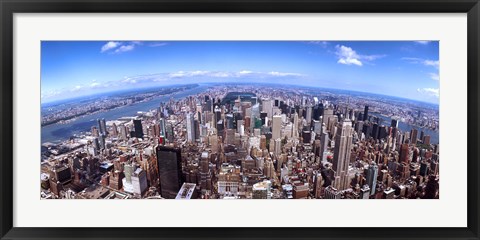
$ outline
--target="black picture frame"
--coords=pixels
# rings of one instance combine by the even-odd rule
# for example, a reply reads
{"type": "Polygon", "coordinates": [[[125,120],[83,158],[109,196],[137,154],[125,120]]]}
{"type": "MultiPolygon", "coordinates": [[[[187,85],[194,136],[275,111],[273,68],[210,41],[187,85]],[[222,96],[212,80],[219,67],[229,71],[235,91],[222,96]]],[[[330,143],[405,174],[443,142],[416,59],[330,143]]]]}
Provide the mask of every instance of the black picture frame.
{"type": "Polygon", "coordinates": [[[381,238],[404,239],[479,239],[479,161],[479,98],[480,94],[479,81],[479,49],[480,5],[478,0],[326,0],[205,0],[196,1],[192,0],[86,0],[82,1],[50,0],[0,0],[1,14],[1,50],[2,54],[0,68],[2,78],[1,82],[0,107],[1,124],[0,135],[1,142],[0,147],[0,238],[5,239],[168,239],[210,239],[214,238],[257,239],[311,239],[315,238],[360,239],[381,238]],[[107,13],[157,12],[162,13],[178,13],[182,12],[195,13],[205,12],[216,13],[321,13],[432,13],[436,12],[449,13],[468,13],[468,143],[468,193],[458,193],[468,195],[468,227],[464,228],[283,228],[279,229],[259,228],[25,228],[13,227],[13,157],[13,127],[15,123],[13,117],[13,13],[84,13],[84,12],[107,13]]]}

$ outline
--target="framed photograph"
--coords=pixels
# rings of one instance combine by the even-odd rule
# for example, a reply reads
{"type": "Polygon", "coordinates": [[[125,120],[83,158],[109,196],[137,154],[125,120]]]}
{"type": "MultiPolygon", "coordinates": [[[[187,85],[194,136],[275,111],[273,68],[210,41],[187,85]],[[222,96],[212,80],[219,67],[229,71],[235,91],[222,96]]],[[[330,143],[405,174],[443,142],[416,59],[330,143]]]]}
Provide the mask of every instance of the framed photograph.
{"type": "Polygon", "coordinates": [[[295,1],[269,0],[247,1],[95,1],[0,1],[2,22],[0,168],[1,221],[0,239],[172,239],[200,239],[223,238],[248,239],[336,239],[386,238],[407,239],[479,239],[478,185],[479,47],[479,0],[369,1],[295,1]]]}

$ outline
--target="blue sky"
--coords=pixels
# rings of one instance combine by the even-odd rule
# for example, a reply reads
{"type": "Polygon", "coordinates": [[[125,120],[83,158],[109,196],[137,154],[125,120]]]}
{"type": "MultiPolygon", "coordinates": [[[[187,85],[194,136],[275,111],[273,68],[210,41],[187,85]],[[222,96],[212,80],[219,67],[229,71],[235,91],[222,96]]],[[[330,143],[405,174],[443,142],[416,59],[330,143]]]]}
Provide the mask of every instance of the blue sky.
{"type": "Polygon", "coordinates": [[[434,103],[438,103],[439,91],[439,43],[435,41],[246,41],[42,41],[41,46],[41,87],[42,103],[75,97],[125,89],[180,84],[207,82],[257,82],[280,83],[341,89],[383,94],[434,103]]]}

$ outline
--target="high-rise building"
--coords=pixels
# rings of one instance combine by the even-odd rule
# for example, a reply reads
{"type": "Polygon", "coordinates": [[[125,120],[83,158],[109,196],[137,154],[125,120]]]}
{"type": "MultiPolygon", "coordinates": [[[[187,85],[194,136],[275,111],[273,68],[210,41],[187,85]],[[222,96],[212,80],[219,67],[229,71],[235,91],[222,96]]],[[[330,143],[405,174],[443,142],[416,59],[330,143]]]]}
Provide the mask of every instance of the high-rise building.
{"type": "Polygon", "coordinates": [[[396,119],[392,119],[391,122],[391,127],[396,128],[398,128],[398,120],[396,119]]]}
{"type": "Polygon", "coordinates": [[[168,141],[173,142],[174,138],[174,128],[172,123],[167,123],[165,126],[166,138],[168,141]]]}
{"type": "Polygon", "coordinates": [[[265,135],[261,135],[260,138],[260,149],[263,150],[267,149],[266,144],[267,140],[266,142],[266,137],[265,135]]]}
{"type": "Polygon", "coordinates": [[[332,169],[335,171],[335,185],[338,190],[343,190],[349,187],[348,176],[348,171],[350,159],[352,143],[352,136],[353,130],[351,120],[345,119],[338,127],[337,134],[335,137],[335,145],[332,169]]]}
{"type": "Polygon", "coordinates": [[[274,145],[275,143],[274,148],[274,152],[276,156],[279,156],[281,154],[282,150],[282,145],[281,140],[282,139],[278,138],[276,140],[275,138],[274,145]]]}
{"type": "Polygon", "coordinates": [[[267,117],[270,119],[272,118],[273,114],[273,101],[271,100],[263,100],[262,103],[262,112],[266,112],[267,113],[267,117]]]}
{"type": "Polygon", "coordinates": [[[417,129],[412,129],[410,135],[410,141],[412,144],[416,144],[417,143],[417,139],[418,131],[417,129]]]}
{"type": "Polygon", "coordinates": [[[367,121],[368,119],[368,114],[369,106],[365,106],[364,110],[363,121],[367,121]]]}
{"type": "Polygon", "coordinates": [[[187,137],[187,141],[191,142],[195,142],[195,132],[194,115],[191,113],[187,113],[186,118],[187,137]]]}
{"type": "Polygon", "coordinates": [[[320,103],[314,107],[313,112],[313,119],[316,120],[320,120],[320,117],[323,116],[324,108],[324,107],[322,103],[320,103]]]}
{"type": "Polygon", "coordinates": [[[107,135],[108,133],[107,134],[106,122],[104,118],[102,119],[97,119],[98,124],[99,126],[99,130],[100,134],[102,134],[107,135]]]}
{"type": "Polygon", "coordinates": [[[370,188],[370,195],[374,195],[375,193],[377,181],[378,173],[378,166],[374,163],[371,164],[367,166],[369,167],[365,169],[364,172],[366,180],[367,183],[370,188]]]}
{"type": "Polygon", "coordinates": [[[320,136],[322,131],[322,123],[318,120],[313,120],[313,125],[314,131],[317,136],[320,136]]]}
{"type": "Polygon", "coordinates": [[[133,137],[139,138],[143,138],[144,135],[143,130],[142,124],[140,119],[135,119],[133,120],[134,128],[134,132],[133,137]]]}
{"type": "Polygon", "coordinates": [[[323,117],[323,121],[322,123],[326,125],[329,123],[331,117],[332,118],[334,116],[333,113],[333,109],[326,109],[325,108],[323,117]]]}
{"type": "Polygon", "coordinates": [[[410,160],[409,159],[409,144],[405,143],[400,146],[400,148],[399,159],[400,163],[405,163],[409,164],[410,160]]]}
{"type": "Polygon", "coordinates": [[[273,115],[272,126],[272,139],[276,140],[277,139],[281,137],[281,131],[282,121],[282,117],[279,115],[275,115],[274,117],[273,115]]]}
{"type": "Polygon", "coordinates": [[[133,193],[140,196],[146,191],[148,186],[147,179],[147,175],[145,171],[141,168],[138,168],[132,173],[131,178],[131,183],[133,187],[133,193]]]}
{"type": "Polygon", "coordinates": [[[122,140],[127,140],[128,138],[128,131],[126,126],[124,125],[120,125],[120,136],[122,140]]]}
{"type": "Polygon", "coordinates": [[[116,124],[114,122],[112,125],[112,135],[115,137],[119,136],[118,135],[118,129],[116,124]]]}
{"type": "Polygon", "coordinates": [[[298,138],[299,137],[298,130],[298,113],[295,112],[293,118],[293,127],[292,134],[294,138],[298,138]]]}
{"type": "Polygon", "coordinates": [[[106,149],[106,135],[102,133],[99,137],[99,139],[98,137],[100,149],[106,149]]]}
{"type": "Polygon", "coordinates": [[[235,125],[235,123],[234,119],[235,119],[233,114],[226,114],[225,117],[225,121],[226,129],[234,129],[235,125]]]}
{"type": "Polygon", "coordinates": [[[423,143],[429,145],[430,143],[430,139],[431,139],[430,135],[425,135],[423,138],[423,143]]]}
{"type": "Polygon", "coordinates": [[[262,125],[266,125],[267,124],[266,120],[269,118],[267,118],[267,114],[266,112],[262,112],[261,111],[260,116],[262,123],[262,125]]]}
{"type": "Polygon", "coordinates": [[[311,106],[307,106],[306,109],[306,117],[307,125],[311,126],[310,125],[312,120],[312,108],[311,106]]]}
{"type": "Polygon", "coordinates": [[[206,192],[211,190],[210,182],[211,178],[211,172],[209,167],[210,161],[210,156],[209,152],[204,152],[201,154],[200,165],[200,186],[202,193],[206,193],[206,192]]]}
{"type": "Polygon", "coordinates": [[[320,154],[321,161],[326,161],[326,155],[325,153],[328,147],[329,137],[327,132],[323,132],[321,137],[321,141],[320,154]]]}
{"type": "Polygon", "coordinates": [[[315,175],[315,193],[315,198],[319,199],[320,198],[321,198],[323,183],[323,179],[321,174],[320,172],[315,175]]]}
{"type": "Polygon", "coordinates": [[[91,129],[91,133],[93,137],[98,137],[99,135],[99,130],[94,126],[92,126],[91,129]]]}
{"type": "Polygon", "coordinates": [[[222,112],[220,108],[217,106],[215,106],[214,113],[214,122],[216,123],[220,121],[221,119],[222,112]]]}
{"type": "Polygon", "coordinates": [[[161,135],[166,136],[166,122],[164,118],[162,118],[159,120],[160,134],[161,135]]]}
{"type": "Polygon", "coordinates": [[[303,143],[306,144],[310,144],[312,139],[312,135],[311,131],[307,130],[304,130],[302,133],[303,143]]]}
{"type": "Polygon", "coordinates": [[[160,183],[161,196],[170,199],[175,198],[183,182],[182,178],[182,174],[181,153],[180,149],[164,146],[158,145],[156,148],[156,153],[158,164],[160,183]]]}

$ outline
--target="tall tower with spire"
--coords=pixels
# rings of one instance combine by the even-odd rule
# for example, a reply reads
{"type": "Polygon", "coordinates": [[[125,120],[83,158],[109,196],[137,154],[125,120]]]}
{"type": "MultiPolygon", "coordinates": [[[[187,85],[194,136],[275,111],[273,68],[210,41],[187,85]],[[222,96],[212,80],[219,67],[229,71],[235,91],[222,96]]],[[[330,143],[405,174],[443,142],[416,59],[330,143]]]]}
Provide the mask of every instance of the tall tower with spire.
{"type": "Polygon", "coordinates": [[[335,137],[335,146],[334,151],[333,164],[332,168],[335,172],[335,176],[334,187],[339,190],[343,190],[349,188],[348,175],[348,171],[351,153],[352,141],[352,136],[353,130],[351,121],[350,121],[347,116],[339,126],[339,128],[335,137]]]}

